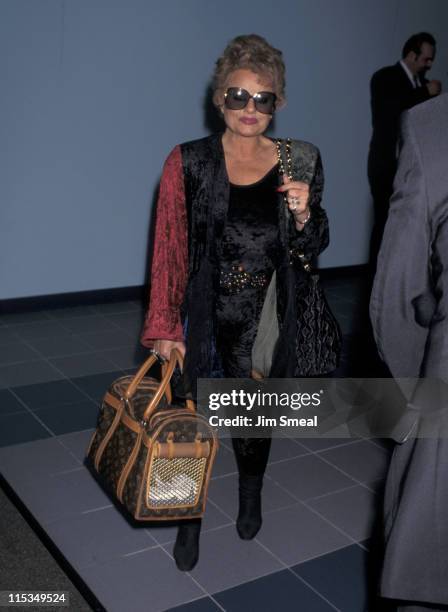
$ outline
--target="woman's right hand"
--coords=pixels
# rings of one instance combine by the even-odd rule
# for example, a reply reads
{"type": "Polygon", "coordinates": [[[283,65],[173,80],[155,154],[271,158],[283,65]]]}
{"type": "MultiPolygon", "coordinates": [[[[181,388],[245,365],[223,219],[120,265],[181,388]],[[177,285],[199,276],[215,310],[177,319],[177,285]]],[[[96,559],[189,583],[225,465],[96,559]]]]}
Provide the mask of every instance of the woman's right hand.
{"type": "Polygon", "coordinates": [[[180,353],[183,359],[185,357],[186,347],[184,342],[175,341],[163,339],[159,339],[154,341],[153,349],[163,357],[168,360],[169,360],[172,349],[177,349],[180,353]]]}

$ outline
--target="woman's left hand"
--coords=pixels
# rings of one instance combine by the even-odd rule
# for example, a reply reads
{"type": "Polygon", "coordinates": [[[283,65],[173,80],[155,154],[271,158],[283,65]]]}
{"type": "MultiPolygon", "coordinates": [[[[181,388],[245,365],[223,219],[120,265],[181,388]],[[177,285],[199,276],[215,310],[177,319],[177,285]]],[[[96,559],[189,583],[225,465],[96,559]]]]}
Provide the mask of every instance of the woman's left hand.
{"type": "Polygon", "coordinates": [[[293,215],[297,229],[301,230],[309,219],[310,211],[308,204],[309,200],[309,193],[310,189],[308,184],[300,181],[292,181],[286,174],[282,176],[285,183],[276,190],[282,193],[287,192],[288,207],[293,215]]]}

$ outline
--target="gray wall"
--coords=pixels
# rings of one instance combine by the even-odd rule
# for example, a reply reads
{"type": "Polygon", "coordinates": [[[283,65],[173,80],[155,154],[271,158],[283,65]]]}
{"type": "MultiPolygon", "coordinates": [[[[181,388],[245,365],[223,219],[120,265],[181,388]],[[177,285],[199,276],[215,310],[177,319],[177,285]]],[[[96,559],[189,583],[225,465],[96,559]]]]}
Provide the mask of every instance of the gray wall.
{"type": "Polygon", "coordinates": [[[278,114],[274,134],[307,139],[321,148],[327,178],[324,204],[330,216],[332,243],[320,260],[323,267],[365,263],[371,220],[366,164],[370,127],[368,83],[373,70],[397,60],[405,37],[424,28],[434,33],[439,43],[439,54],[431,76],[446,78],[448,39],[448,2],[442,0],[261,0],[243,3],[239,0],[168,0],[164,3],[147,0],[0,0],[0,299],[135,285],[144,283],[151,207],[164,158],[176,143],[207,134],[202,103],[215,59],[235,34],[258,32],[284,51],[287,66],[288,106],[278,114]]]}

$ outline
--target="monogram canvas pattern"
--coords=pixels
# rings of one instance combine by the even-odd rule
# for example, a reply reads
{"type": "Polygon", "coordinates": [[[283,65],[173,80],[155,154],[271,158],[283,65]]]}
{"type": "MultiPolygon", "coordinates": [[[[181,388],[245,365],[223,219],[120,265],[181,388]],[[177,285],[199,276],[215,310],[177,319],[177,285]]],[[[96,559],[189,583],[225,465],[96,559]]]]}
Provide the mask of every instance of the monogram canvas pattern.
{"type": "Polygon", "coordinates": [[[120,422],[114,432],[102,455],[99,465],[98,472],[114,491],[115,490],[122,472],[135,446],[137,439],[137,433],[130,430],[120,422]]]}
{"type": "MultiPolygon", "coordinates": [[[[148,377],[123,377],[113,382],[104,398],[98,418],[98,423],[87,452],[89,462],[106,487],[124,506],[136,520],[172,520],[202,516],[205,508],[206,495],[218,443],[216,434],[205,419],[189,406],[182,407],[169,404],[166,397],[170,397],[168,385],[174,366],[169,368],[161,381],[148,377]],[[162,388],[166,391],[157,402],[156,394],[162,388]]],[[[154,362],[151,357],[147,363],[154,362]]]]}

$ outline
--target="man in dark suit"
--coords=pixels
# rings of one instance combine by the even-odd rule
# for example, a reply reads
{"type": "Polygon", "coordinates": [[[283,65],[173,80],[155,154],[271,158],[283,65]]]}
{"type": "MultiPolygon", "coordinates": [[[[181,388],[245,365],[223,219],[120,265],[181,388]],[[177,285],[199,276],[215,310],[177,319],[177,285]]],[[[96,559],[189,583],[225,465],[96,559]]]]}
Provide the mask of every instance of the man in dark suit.
{"type": "Polygon", "coordinates": [[[374,271],[377,256],[386,222],[393,183],[397,165],[397,142],[400,116],[402,112],[440,93],[442,85],[437,80],[428,81],[425,77],[426,72],[431,68],[435,55],[436,40],[429,33],[419,33],[410,37],[403,47],[402,60],[395,65],[382,68],[373,75],[371,81],[371,105],[373,130],[368,159],[368,176],[374,203],[374,226],[371,239],[370,262],[374,271]]]}
{"type": "Polygon", "coordinates": [[[444,94],[404,113],[402,127],[402,146],[389,214],[379,255],[370,308],[372,325],[379,351],[395,378],[419,378],[415,388],[411,389],[409,407],[397,425],[394,437],[401,442],[394,450],[386,483],[385,500],[385,553],[381,584],[381,595],[399,601],[397,610],[411,612],[448,609],[448,393],[448,208],[448,95],[444,94]]]}

